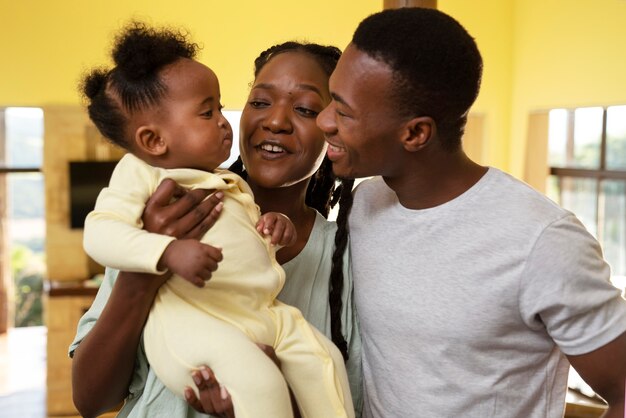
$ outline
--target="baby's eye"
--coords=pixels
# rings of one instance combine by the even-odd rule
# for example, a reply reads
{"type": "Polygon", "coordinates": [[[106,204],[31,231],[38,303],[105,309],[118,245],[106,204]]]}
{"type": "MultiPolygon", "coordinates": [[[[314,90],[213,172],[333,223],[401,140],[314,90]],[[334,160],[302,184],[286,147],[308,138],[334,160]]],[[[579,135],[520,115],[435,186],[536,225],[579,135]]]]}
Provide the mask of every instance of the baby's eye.
{"type": "Polygon", "coordinates": [[[201,116],[205,117],[210,118],[213,116],[213,110],[209,110],[207,111],[202,113],[201,116]]]}

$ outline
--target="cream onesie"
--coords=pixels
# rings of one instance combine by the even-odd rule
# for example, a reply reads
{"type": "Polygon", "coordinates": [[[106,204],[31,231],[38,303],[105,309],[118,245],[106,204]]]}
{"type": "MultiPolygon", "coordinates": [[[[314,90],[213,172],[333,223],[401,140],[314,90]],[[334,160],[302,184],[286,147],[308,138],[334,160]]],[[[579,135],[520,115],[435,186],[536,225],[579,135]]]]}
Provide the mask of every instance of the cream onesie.
{"type": "Polygon", "coordinates": [[[238,418],[257,417],[276,418],[293,417],[287,383],[293,392],[303,417],[355,417],[343,359],[332,342],[306,322],[299,310],[274,299],[284,285],[285,273],[275,259],[275,248],[255,228],[260,214],[249,187],[239,176],[226,170],[163,169],[150,166],[131,154],[126,154],[114,170],[109,186],[100,193],[94,210],[87,217],[85,222],[84,245],[86,251],[98,263],[124,271],[157,273],[157,264],[166,247],[174,238],[148,232],[142,229],[141,218],[146,202],[163,179],[171,178],[185,188],[201,188],[221,190],[224,194],[224,208],[218,220],[200,241],[223,248],[223,260],[203,289],[175,275],[160,288],[144,329],[144,341],[147,358],[157,377],[172,391],[182,397],[185,386],[195,388],[190,372],[205,363],[212,368],[218,380],[227,388],[233,400],[235,413],[238,418]],[[281,370],[254,344],[260,343],[272,346],[281,363],[281,370]]]}

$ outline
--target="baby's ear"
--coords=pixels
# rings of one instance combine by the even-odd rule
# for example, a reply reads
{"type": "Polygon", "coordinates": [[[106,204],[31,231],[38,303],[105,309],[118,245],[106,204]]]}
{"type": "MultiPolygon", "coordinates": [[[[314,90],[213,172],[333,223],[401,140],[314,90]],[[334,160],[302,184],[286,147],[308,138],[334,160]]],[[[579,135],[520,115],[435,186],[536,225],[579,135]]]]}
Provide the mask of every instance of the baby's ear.
{"type": "Polygon", "coordinates": [[[167,150],[167,144],[163,137],[161,137],[157,128],[147,125],[143,125],[138,128],[135,133],[135,143],[138,148],[144,152],[154,156],[163,155],[167,150]]]}

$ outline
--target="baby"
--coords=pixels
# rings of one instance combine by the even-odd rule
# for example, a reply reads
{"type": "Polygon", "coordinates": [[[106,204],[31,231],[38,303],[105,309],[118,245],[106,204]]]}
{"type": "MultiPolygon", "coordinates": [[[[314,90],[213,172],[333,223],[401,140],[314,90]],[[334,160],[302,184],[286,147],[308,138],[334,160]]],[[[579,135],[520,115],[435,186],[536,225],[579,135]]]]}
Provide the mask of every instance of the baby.
{"type": "Polygon", "coordinates": [[[118,36],[112,54],[116,66],[110,70],[95,69],[85,77],[82,88],[88,102],[88,114],[104,137],[128,151],[116,167],[109,184],[99,195],[95,209],[85,220],[84,249],[98,263],[125,271],[160,273],[168,270],[175,274],[159,290],[144,329],[144,341],[147,358],[159,379],[172,391],[182,396],[185,386],[194,387],[190,372],[206,363],[232,396],[236,417],[293,417],[288,387],[292,390],[303,416],[325,418],[355,416],[343,361],[336,346],[306,322],[298,310],[274,299],[284,284],[285,274],[275,258],[276,245],[291,245],[295,239],[295,228],[286,216],[276,213],[260,214],[248,185],[236,174],[217,168],[229,157],[233,132],[221,112],[219,83],[213,71],[194,59],[198,47],[177,31],[150,28],[134,22],[118,36]],[[148,233],[142,229],[141,218],[146,202],[164,178],[172,178],[183,187],[213,189],[223,192],[223,210],[216,224],[206,233],[201,242],[148,233]],[[211,275],[212,261],[206,244],[222,248],[223,260],[211,275]],[[272,345],[281,364],[282,373],[256,344],[272,345]]]}

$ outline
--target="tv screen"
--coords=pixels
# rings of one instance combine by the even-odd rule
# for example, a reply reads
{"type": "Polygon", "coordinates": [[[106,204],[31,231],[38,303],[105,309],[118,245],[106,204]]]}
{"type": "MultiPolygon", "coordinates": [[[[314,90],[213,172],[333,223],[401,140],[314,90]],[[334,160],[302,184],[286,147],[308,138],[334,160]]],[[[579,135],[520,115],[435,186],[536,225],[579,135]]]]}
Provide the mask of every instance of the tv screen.
{"type": "Polygon", "coordinates": [[[118,161],[83,161],[79,162],[69,162],[70,207],[70,228],[75,229],[84,228],[84,220],[88,213],[94,209],[96,200],[100,191],[107,186],[112,173],[118,161]]]}

